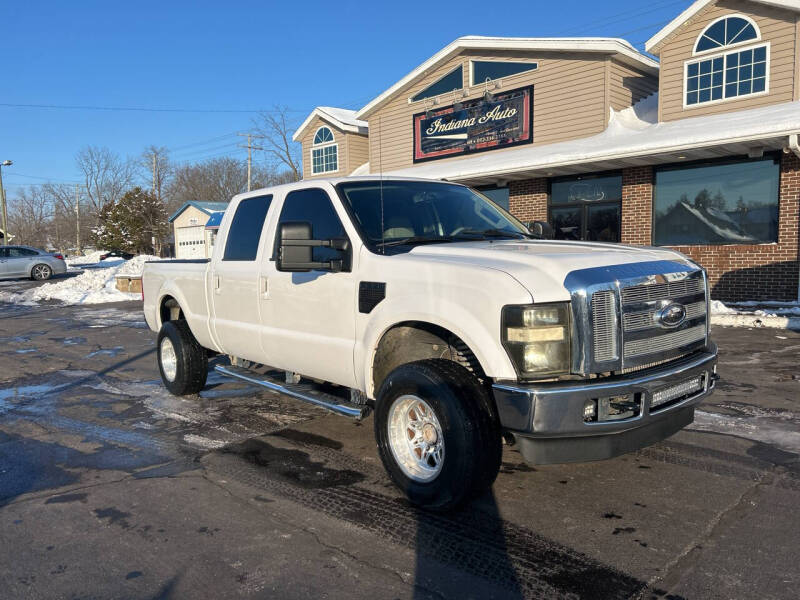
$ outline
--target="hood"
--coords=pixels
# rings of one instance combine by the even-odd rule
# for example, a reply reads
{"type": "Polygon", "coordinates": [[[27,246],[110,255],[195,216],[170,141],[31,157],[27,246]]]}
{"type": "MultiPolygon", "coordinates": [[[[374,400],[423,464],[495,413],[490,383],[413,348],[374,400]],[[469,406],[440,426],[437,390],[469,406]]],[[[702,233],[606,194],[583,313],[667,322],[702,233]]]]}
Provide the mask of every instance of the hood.
{"type": "Polygon", "coordinates": [[[532,240],[496,240],[458,243],[423,245],[414,248],[409,252],[409,256],[434,260],[472,264],[476,266],[504,271],[522,284],[531,294],[535,302],[565,301],[571,299],[564,285],[564,280],[570,272],[587,268],[663,260],[671,260],[686,264],[688,259],[678,252],[654,247],[638,247],[604,243],[532,240]]]}

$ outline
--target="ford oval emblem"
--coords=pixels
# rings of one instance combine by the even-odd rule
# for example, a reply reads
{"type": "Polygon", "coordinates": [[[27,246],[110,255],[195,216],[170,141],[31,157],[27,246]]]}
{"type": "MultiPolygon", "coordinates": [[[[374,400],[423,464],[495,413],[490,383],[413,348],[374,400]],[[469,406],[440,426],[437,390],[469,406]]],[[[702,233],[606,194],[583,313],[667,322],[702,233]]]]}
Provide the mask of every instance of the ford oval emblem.
{"type": "Polygon", "coordinates": [[[660,310],[657,316],[657,321],[662,327],[669,328],[677,327],[685,321],[686,317],[686,308],[684,305],[677,303],[671,303],[660,310]]]}

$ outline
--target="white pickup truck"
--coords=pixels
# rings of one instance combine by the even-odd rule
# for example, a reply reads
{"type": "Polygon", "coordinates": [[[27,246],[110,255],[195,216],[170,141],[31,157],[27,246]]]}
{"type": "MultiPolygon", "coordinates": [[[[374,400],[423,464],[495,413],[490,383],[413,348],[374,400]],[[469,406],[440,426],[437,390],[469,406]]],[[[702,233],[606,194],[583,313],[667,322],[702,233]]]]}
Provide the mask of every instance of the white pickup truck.
{"type": "Polygon", "coordinates": [[[707,277],[703,270],[681,253],[665,249],[551,240],[546,223],[527,227],[477,191],[461,185],[427,180],[368,177],[307,181],[241,194],[233,199],[223,217],[212,259],[146,263],[143,276],[144,311],[149,328],[158,333],[158,364],[164,384],[174,395],[197,393],[205,385],[209,356],[228,355],[231,361],[215,358],[217,371],[359,419],[374,409],[374,430],[380,456],[391,477],[413,503],[442,510],[490,487],[499,471],[503,442],[515,445],[531,465],[604,459],[662,440],[693,421],[695,406],[714,389],[717,349],[709,338],[707,277]]]}

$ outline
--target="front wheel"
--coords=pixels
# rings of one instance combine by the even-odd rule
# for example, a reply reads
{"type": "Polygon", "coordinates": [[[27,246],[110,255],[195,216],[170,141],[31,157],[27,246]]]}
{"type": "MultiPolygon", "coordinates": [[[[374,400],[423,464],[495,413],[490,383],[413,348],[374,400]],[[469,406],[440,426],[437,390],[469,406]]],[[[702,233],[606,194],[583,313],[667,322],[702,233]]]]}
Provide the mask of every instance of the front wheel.
{"type": "Polygon", "coordinates": [[[473,495],[482,492],[490,486],[499,471],[502,442],[495,415],[486,413],[491,406],[484,396],[486,392],[473,374],[463,367],[451,361],[436,359],[419,361],[402,365],[389,374],[377,394],[374,425],[379,454],[391,478],[412,503],[432,509],[443,510],[456,506],[473,495]]]}
{"type": "Polygon", "coordinates": [[[45,264],[36,264],[31,271],[31,278],[34,280],[41,281],[49,279],[52,275],[53,272],[51,267],[45,264]]]}
{"type": "Polygon", "coordinates": [[[197,393],[205,386],[207,377],[208,363],[206,350],[195,339],[185,320],[165,322],[160,329],[157,340],[157,347],[158,365],[162,380],[165,386],[172,394],[180,396],[197,393]]]}

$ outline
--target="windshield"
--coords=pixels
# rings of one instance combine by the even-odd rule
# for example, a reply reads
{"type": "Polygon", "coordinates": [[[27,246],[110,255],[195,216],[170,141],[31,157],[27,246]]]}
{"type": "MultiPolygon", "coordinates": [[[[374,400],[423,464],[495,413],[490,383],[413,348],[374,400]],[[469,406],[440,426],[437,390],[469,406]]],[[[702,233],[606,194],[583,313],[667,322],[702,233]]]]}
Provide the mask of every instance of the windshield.
{"type": "Polygon", "coordinates": [[[531,236],[525,226],[486,197],[464,186],[437,182],[385,180],[381,181],[359,181],[339,184],[338,189],[371,249],[425,243],[476,240],[492,238],[519,238],[531,236]]]}

